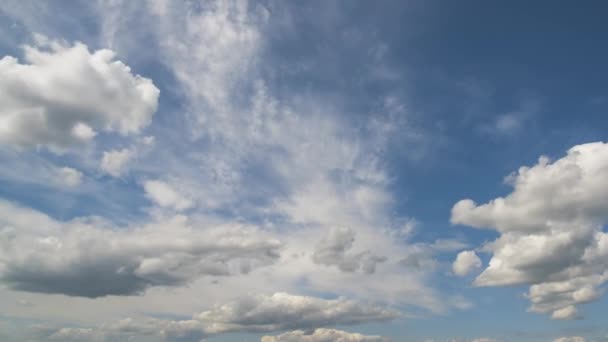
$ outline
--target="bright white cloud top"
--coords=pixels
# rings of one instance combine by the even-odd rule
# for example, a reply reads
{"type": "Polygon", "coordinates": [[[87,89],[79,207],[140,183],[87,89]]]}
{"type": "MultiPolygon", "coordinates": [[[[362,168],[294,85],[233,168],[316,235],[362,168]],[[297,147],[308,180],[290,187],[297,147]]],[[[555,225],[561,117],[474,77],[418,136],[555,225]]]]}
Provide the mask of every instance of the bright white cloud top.
{"type": "Polygon", "coordinates": [[[465,276],[470,273],[475,269],[480,268],[482,264],[480,259],[474,251],[463,251],[458,254],[455,261],[453,262],[452,269],[455,275],[460,276],[465,276]]]}
{"type": "Polygon", "coordinates": [[[471,200],[462,200],[455,204],[452,210],[452,223],[469,225],[481,229],[495,229],[501,236],[487,247],[493,255],[488,267],[474,280],[476,286],[492,286],[522,284],[531,284],[528,297],[532,303],[530,310],[537,312],[550,312],[555,319],[571,319],[577,317],[575,305],[589,302],[598,298],[600,294],[599,287],[608,280],[608,234],[602,230],[608,219],[608,172],[608,143],[591,143],[572,147],[564,157],[553,162],[542,156],[534,167],[523,167],[506,179],[515,189],[508,196],[495,199],[486,204],[477,205],[471,200]]]}
{"type": "Polygon", "coordinates": [[[24,65],[12,56],[4,56],[0,62],[0,141],[20,147],[45,147],[58,152],[87,142],[100,132],[116,132],[123,135],[136,133],[149,123],[157,107],[159,91],[151,80],[131,73],[131,69],[122,62],[114,60],[115,52],[105,49],[91,53],[85,44],[77,43],[71,46],[66,43],[39,38],[37,46],[24,46],[24,65]]]}

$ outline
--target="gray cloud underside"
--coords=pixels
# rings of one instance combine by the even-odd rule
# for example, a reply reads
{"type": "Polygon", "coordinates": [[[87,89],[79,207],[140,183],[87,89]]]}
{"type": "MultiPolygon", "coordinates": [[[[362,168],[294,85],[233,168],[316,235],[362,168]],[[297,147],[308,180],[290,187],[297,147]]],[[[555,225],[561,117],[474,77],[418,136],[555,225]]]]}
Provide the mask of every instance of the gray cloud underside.
{"type": "Polygon", "coordinates": [[[128,295],[139,294],[149,287],[182,285],[203,275],[222,276],[249,271],[257,267],[271,264],[278,259],[281,243],[252,227],[242,226],[195,227],[190,225],[185,217],[176,216],[167,220],[138,227],[114,227],[103,222],[96,222],[94,218],[60,222],[33,210],[20,207],[10,202],[0,201],[0,280],[11,288],[24,291],[48,293],[59,293],[72,296],[95,297],[110,295],[128,295]]]}

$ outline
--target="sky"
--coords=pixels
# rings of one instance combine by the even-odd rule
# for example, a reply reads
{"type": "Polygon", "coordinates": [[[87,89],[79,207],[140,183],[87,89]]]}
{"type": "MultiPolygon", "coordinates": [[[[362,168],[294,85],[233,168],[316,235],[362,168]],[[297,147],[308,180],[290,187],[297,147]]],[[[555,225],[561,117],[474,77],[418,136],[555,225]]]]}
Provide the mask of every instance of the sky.
{"type": "Polygon", "coordinates": [[[148,0],[50,1],[0,1],[0,341],[143,341],[380,342],[608,342],[606,286],[608,282],[608,170],[606,67],[606,2],[509,1],[307,1],[243,0],[191,1],[148,0]]]}

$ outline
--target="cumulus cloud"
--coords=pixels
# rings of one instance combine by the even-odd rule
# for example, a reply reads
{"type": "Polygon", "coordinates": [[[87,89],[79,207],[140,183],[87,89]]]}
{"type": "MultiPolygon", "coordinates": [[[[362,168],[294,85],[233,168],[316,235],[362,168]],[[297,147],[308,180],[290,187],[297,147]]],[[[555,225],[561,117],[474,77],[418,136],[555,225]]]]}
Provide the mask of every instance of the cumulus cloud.
{"type": "Polygon", "coordinates": [[[310,333],[299,330],[288,332],[275,336],[264,336],[261,338],[261,342],[387,342],[389,340],[380,336],[374,336],[364,335],[357,333],[351,333],[344,331],[333,329],[319,328],[310,333]]]}
{"type": "Polygon", "coordinates": [[[574,336],[570,337],[561,337],[554,340],[552,341],[555,342],[586,342],[586,339],[582,337],[574,336]]]}
{"type": "Polygon", "coordinates": [[[552,320],[553,319],[560,319],[569,320],[573,319],[577,317],[577,310],[575,306],[571,305],[568,306],[554,310],[551,315],[552,320]]]}
{"type": "Polygon", "coordinates": [[[68,187],[75,187],[81,184],[83,175],[81,172],[73,168],[67,167],[63,167],[57,169],[58,182],[68,187]]]}
{"type": "Polygon", "coordinates": [[[236,225],[207,228],[192,226],[185,217],[179,216],[140,227],[115,227],[96,218],[86,218],[63,222],[57,221],[39,212],[0,200],[0,280],[10,288],[23,291],[46,293],[58,293],[71,296],[96,297],[111,295],[129,295],[140,294],[149,287],[182,285],[204,275],[223,276],[249,271],[257,267],[271,264],[279,258],[280,242],[252,227],[236,225]]]}
{"type": "Polygon", "coordinates": [[[532,302],[531,311],[551,313],[554,319],[569,319],[577,317],[574,305],[591,301],[599,297],[600,292],[598,288],[608,280],[608,235],[602,228],[608,221],[608,176],[605,171],[608,166],[608,144],[598,142],[573,146],[564,157],[553,162],[546,157],[541,157],[536,165],[529,167],[522,167],[505,180],[514,187],[514,191],[505,197],[497,198],[480,206],[468,198],[453,205],[451,223],[467,225],[482,229],[493,229],[501,234],[497,240],[486,246],[493,254],[488,267],[474,280],[477,286],[493,286],[519,284],[532,284],[528,296],[532,302]]]}
{"type": "Polygon", "coordinates": [[[467,275],[476,269],[481,268],[482,264],[480,259],[474,251],[461,251],[457,256],[453,263],[452,268],[454,274],[461,277],[467,275]]]}
{"type": "Polygon", "coordinates": [[[125,148],[125,149],[106,151],[103,153],[103,157],[100,166],[102,170],[111,175],[115,177],[120,177],[123,173],[130,159],[132,158],[133,154],[131,150],[125,148]]]}
{"type": "Polygon", "coordinates": [[[345,299],[327,300],[313,297],[292,295],[285,293],[276,293],[272,295],[259,295],[240,298],[232,302],[218,306],[210,310],[202,312],[194,317],[205,324],[207,332],[212,333],[237,332],[265,332],[296,329],[309,329],[319,327],[337,325],[351,325],[379,321],[392,320],[400,315],[395,311],[377,306],[361,304],[357,302],[345,299]]]}
{"type": "Polygon", "coordinates": [[[189,199],[181,195],[168,184],[162,181],[156,180],[149,180],[144,182],[144,189],[147,197],[161,207],[172,208],[178,211],[187,209],[193,206],[193,202],[189,199]]]}
{"type": "Polygon", "coordinates": [[[377,264],[386,261],[386,257],[378,256],[373,254],[369,251],[354,253],[348,252],[352,247],[355,240],[355,231],[348,228],[333,228],[317,245],[312,256],[314,262],[320,264],[331,266],[334,265],[344,272],[352,272],[361,270],[365,273],[370,274],[374,273],[377,264]]]}
{"type": "Polygon", "coordinates": [[[155,144],[155,136],[146,136],[136,139],[135,142],[130,146],[125,148],[112,150],[103,152],[103,154],[100,165],[101,170],[114,177],[121,177],[127,170],[132,160],[140,156],[143,156],[150,152],[155,144]]]}
{"type": "Polygon", "coordinates": [[[115,55],[113,51],[104,49],[91,52],[84,43],[76,43],[71,46],[61,42],[38,39],[38,45],[24,47],[24,64],[11,56],[5,56],[0,61],[0,143],[9,144],[21,148],[46,147],[55,152],[61,152],[71,147],[82,145],[93,138],[99,131],[114,132],[124,135],[137,133],[150,122],[151,118],[157,107],[159,92],[151,80],[132,73],[130,68],[122,62],[114,60],[115,55]]]}

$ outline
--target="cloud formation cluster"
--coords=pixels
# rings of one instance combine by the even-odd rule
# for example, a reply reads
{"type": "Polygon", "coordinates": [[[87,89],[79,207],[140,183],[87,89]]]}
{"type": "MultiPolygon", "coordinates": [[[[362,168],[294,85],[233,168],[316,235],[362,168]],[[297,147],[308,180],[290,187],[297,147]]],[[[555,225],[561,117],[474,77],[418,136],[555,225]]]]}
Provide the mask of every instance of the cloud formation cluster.
{"type": "Polygon", "coordinates": [[[531,311],[551,314],[554,319],[572,319],[578,317],[576,305],[592,301],[600,297],[599,287],[608,280],[608,234],[602,230],[608,219],[608,144],[597,142],[571,147],[565,157],[552,162],[546,157],[541,157],[536,165],[529,167],[521,167],[518,172],[507,177],[507,182],[514,187],[514,191],[505,197],[497,198],[480,206],[468,198],[453,205],[451,223],[468,225],[480,229],[494,229],[500,234],[499,238],[486,247],[493,254],[488,266],[475,280],[475,286],[495,286],[521,284],[531,284],[527,297],[532,301],[531,311]]]}
{"type": "Polygon", "coordinates": [[[63,42],[51,41],[43,37],[38,37],[36,46],[24,46],[24,65],[15,58],[7,55],[0,60],[0,142],[23,148],[45,147],[53,151],[60,152],[72,147],[82,146],[100,132],[114,132],[124,135],[137,133],[150,122],[151,118],[157,107],[159,91],[151,80],[132,73],[130,68],[122,62],[114,60],[115,52],[105,49],[91,52],[85,44],[77,43],[71,46],[63,42]]]}

